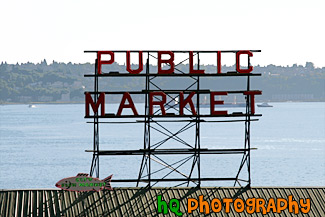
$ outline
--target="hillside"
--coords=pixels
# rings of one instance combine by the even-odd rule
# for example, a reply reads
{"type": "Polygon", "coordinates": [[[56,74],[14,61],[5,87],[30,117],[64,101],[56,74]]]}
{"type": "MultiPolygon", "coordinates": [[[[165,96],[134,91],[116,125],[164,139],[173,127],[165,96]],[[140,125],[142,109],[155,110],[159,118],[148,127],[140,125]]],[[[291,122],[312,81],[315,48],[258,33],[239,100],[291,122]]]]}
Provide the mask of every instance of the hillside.
{"type": "MultiPolygon", "coordinates": [[[[91,91],[93,87],[93,79],[89,78],[84,78],[84,74],[90,74],[94,72],[94,65],[89,63],[82,64],[64,63],[60,63],[53,61],[50,65],[44,60],[38,64],[31,63],[15,64],[0,63],[0,103],[7,103],[53,102],[84,102],[84,91],[91,91]]],[[[325,101],[325,67],[321,68],[315,68],[313,63],[307,62],[305,66],[300,65],[286,66],[287,67],[273,65],[263,66],[255,66],[253,73],[262,73],[262,77],[253,78],[252,89],[261,89],[264,94],[256,99],[262,101],[325,101]]],[[[100,82],[100,90],[140,90],[144,89],[144,78],[115,78],[110,80],[104,78],[100,82]]],[[[201,82],[203,86],[212,90],[220,90],[243,89],[243,82],[239,79],[228,79],[212,78],[206,79],[202,78],[201,82]]],[[[186,78],[181,81],[177,78],[166,80],[162,79],[158,81],[163,88],[171,88],[182,84],[186,85],[186,78]]],[[[125,65],[114,63],[109,70],[114,71],[125,72],[125,65]]],[[[216,72],[216,67],[212,65],[203,66],[207,73],[216,72]]],[[[222,66],[222,72],[233,71],[234,66],[222,66]]],[[[183,65],[179,65],[180,69],[185,69],[189,66],[183,65]]],[[[151,70],[155,70],[156,66],[150,65],[151,70]]],[[[119,101],[115,99],[112,101],[119,101]]]]}

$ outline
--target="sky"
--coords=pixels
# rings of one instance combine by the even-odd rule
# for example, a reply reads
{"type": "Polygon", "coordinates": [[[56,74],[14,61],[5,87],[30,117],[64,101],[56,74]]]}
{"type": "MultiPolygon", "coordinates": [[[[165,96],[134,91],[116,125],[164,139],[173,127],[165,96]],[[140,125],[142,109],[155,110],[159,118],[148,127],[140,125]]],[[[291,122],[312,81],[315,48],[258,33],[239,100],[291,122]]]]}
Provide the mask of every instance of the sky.
{"type": "Polygon", "coordinates": [[[144,0],[117,0],[111,1],[94,0],[90,1],[76,0],[28,0],[0,0],[0,7],[0,62],[14,63],[40,62],[45,58],[49,64],[53,61],[79,63],[94,62],[95,54],[85,54],[84,50],[262,50],[262,52],[255,54],[252,63],[262,65],[272,64],[277,65],[290,66],[294,64],[303,65],[307,62],[313,62],[316,67],[325,67],[325,30],[324,26],[325,16],[325,0],[244,0],[229,0],[225,1],[217,0],[166,0],[162,1],[144,0]]]}

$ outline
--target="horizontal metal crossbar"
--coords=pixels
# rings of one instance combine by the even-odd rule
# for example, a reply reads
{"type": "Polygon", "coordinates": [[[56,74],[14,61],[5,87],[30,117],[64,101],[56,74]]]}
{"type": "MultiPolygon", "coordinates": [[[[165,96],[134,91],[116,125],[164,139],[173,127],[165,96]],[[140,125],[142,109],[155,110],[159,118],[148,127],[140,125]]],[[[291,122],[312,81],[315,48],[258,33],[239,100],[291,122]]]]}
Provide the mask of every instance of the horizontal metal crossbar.
{"type": "MultiPolygon", "coordinates": [[[[161,179],[155,179],[151,178],[150,181],[151,182],[176,182],[197,181],[232,181],[236,181],[236,178],[199,178],[201,179],[195,178],[171,178],[165,179],[167,178],[161,179]]],[[[111,182],[142,182],[149,183],[149,179],[112,179],[111,182]]],[[[247,182],[246,180],[242,180],[242,181],[246,181],[247,182]]]]}
{"type": "Polygon", "coordinates": [[[242,76],[240,77],[247,76],[261,76],[261,73],[242,73],[232,72],[222,73],[216,74],[218,73],[204,74],[188,74],[190,73],[183,74],[179,73],[167,74],[159,74],[155,73],[143,74],[135,74],[123,73],[115,72],[116,71],[112,72],[99,74],[85,74],[84,77],[153,77],[151,76],[160,77],[218,77],[237,76],[242,76]]]}
{"type": "MultiPolygon", "coordinates": [[[[199,52],[200,53],[214,53],[218,52],[225,53],[235,53],[242,50],[194,50],[191,52],[195,53],[199,52]]],[[[138,51],[147,52],[157,52],[162,50],[107,50],[110,51],[118,53],[123,53],[128,51],[133,52],[140,52],[138,51]]],[[[187,53],[191,51],[187,50],[173,50],[170,52],[179,53],[187,53]]],[[[88,51],[84,51],[84,53],[97,53],[99,51],[103,51],[101,50],[86,50],[88,51]]],[[[261,50],[248,50],[251,52],[261,52],[261,50]]]]}
{"type": "MultiPolygon", "coordinates": [[[[194,119],[192,120],[155,120],[153,121],[152,119],[152,123],[161,122],[192,122],[209,123],[214,123],[221,122],[219,123],[234,122],[244,122],[248,120],[224,120],[212,121],[201,119],[194,119]]],[[[149,121],[138,120],[134,120],[136,121],[121,121],[123,122],[117,121],[100,121],[96,122],[96,123],[105,124],[128,124],[145,123],[149,121]]],[[[252,119],[249,121],[257,121],[260,119],[252,119]]],[[[85,123],[95,123],[94,121],[89,121],[85,123]]]]}
{"type": "Polygon", "coordinates": [[[124,115],[118,116],[112,113],[105,114],[104,116],[96,116],[92,115],[88,116],[84,116],[84,118],[143,118],[147,117],[152,118],[196,118],[221,117],[256,117],[263,116],[260,114],[244,114],[241,112],[235,112],[231,114],[223,115],[180,115],[173,113],[168,113],[167,111],[166,115],[124,115]]]}
{"type": "MultiPolygon", "coordinates": [[[[208,89],[200,90],[195,89],[191,90],[168,90],[162,89],[158,90],[158,89],[156,90],[151,90],[133,91],[101,91],[97,92],[93,91],[87,91],[83,94],[89,93],[90,94],[98,94],[102,93],[109,94],[123,94],[126,92],[128,92],[130,94],[143,94],[153,92],[161,92],[173,94],[179,94],[180,92],[187,93],[193,93],[191,92],[199,93],[203,93],[201,94],[207,93],[207,94],[211,92],[226,92],[229,94],[238,94],[243,93],[248,91],[246,90],[227,91],[219,91],[221,90],[216,91],[208,89]]],[[[258,90],[250,90],[252,92],[260,91],[258,90]]]]}
{"type": "Polygon", "coordinates": [[[99,155],[141,155],[145,154],[164,155],[175,155],[186,154],[184,155],[195,154],[199,152],[201,153],[199,154],[242,154],[250,150],[255,150],[258,148],[244,149],[198,149],[192,148],[194,149],[149,149],[129,150],[101,150],[97,151],[91,150],[85,150],[85,152],[95,152],[99,155]]]}

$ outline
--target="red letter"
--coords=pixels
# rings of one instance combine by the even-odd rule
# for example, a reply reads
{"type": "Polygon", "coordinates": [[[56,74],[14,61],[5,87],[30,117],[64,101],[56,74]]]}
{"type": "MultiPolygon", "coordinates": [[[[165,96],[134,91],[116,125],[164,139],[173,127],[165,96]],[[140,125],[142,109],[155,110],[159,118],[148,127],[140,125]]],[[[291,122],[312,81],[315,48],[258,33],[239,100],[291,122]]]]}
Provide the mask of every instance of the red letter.
{"type": "Polygon", "coordinates": [[[189,104],[193,115],[194,115],[198,114],[196,113],[192,99],[192,98],[195,93],[196,92],[191,92],[191,94],[189,94],[187,98],[184,101],[184,96],[183,92],[180,92],[180,105],[179,109],[180,111],[180,115],[184,115],[184,111],[183,110],[187,103],[188,104],[189,104]]]}
{"type": "Polygon", "coordinates": [[[104,116],[105,114],[105,93],[100,93],[99,97],[98,97],[96,105],[95,104],[90,94],[91,93],[85,93],[86,101],[86,116],[89,116],[89,104],[90,104],[95,115],[96,114],[98,113],[98,109],[101,104],[101,116],[104,116]]]}
{"type": "Polygon", "coordinates": [[[224,101],[215,101],[215,96],[218,95],[227,95],[227,92],[211,92],[210,95],[210,109],[211,115],[227,115],[227,111],[215,111],[215,105],[218,104],[224,104],[224,101]]]}
{"type": "Polygon", "coordinates": [[[221,72],[221,51],[217,51],[217,74],[220,74],[221,72]]]}
{"type": "Polygon", "coordinates": [[[98,72],[96,73],[101,74],[101,65],[104,64],[112,64],[114,61],[114,53],[111,51],[98,51],[97,54],[97,68],[98,72]],[[101,55],[103,54],[109,54],[111,59],[109,60],[101,60],[101,55]]]}
{"type": "Polygon", "coordinates": [[[251,66],[250,65],[248,69],[240,69],[240,55],[243,54],[248,54],[249,57],[248,58],[253,56],[253,53],[249,51],[239,51],[237,52],[236,53],[236,71],[240,73],[251,73],[249,72],[253,71],[253,67],[251,66]]]}
{"type": "Polygon", "coordinates": [[[158,51],[158,74],[172,74],[174,71],[174,53],[170,51],[158,51]],[[165,63],[170,65],[170,69],[164,70],[162,69],[161,64],[164,63],[165,63]],[[161,57],[162,54],[168,54],[170,57],[170,59],[166,60],[162,60],[161,57]]]}
{"type": "Polygon", "coordinates": [[[189,51],[189,61],[190,69],[189,73],[192,74],[204,74],[204,70],[194,70],[193,67],[193,51],[189,51]]]}
{"type": "Polygon", "coordinates": [[[129,93],[127,92],[126,91],[123,95],[119,108],[117,114],[117,116],[120,116],[122,112],[123,108],[131,108],[133,112],[134,115],[138,115],[138,114],[135,107],[132,99],[129,93]],[[125,104],[125,101],[128,100],[129,104],[125,104]]]}
{"type": "Polygon", "coordinates": [[[135,70],[133,70],[131,69],[130,56],[130,51],[127,51],[126,61],[127,63],[126,62],[127,66],[127,71],[131,73],[132,74],[139,74],[143,69],[142,51],[139,51],[139,68],[135,70]]]}
{"type": "Polygon", "coordinates": [[[155,105],[159,105],[161,109],[162,115],[165,115],[166,114],[165,110],[164,105],[166,102],[166,94],[162,92],[150,92],[149,95],[149,114],[152,115],[153,115],[153,106],[155,105]],[[160,101],[153,101],[154,96],[161,96],[162,98],[162,100],[160,101]]]}
{"type": "Polygon", "coordinates": [[[254,95],[260,95],[263,93],[260,91],[246,91],[245,90],[244,95],[249,95],[250,99],[250,104],[251,114],[255,114],[255,100],[254,95]]]}

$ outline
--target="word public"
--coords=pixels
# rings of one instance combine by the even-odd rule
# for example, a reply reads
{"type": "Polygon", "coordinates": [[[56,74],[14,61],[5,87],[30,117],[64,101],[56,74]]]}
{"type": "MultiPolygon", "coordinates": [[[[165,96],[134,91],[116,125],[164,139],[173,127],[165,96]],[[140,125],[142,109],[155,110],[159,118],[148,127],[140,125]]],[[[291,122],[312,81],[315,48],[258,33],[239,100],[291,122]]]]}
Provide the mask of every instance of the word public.
{"type": "MultiPolygon", "coordinates": [[[[174,58],[174,52],[170,51],[157,51],[158,56],[157,59],[158,70],[157,74],[173,74],[175,69],[174,58]],[[168,69],[163,69],[161,64],[166,64],[171,67],[168,69]],[[170,57],[168,58],[162,58],[164,54],[170,57]]],[[[102,65],[107,64],[114,64],[114,51],[97,51],[97,73],[102,75],[102,65]],[[109,55],[111,59],[107,60],[103,60],[102,57],[104,55],[109,55]]],[[[138,51],[138,55],[139,59],[138,69],[131,69],[131,52],[126,50],[126,70],[131,74],[140,74],[143,70],[143,51],[138,51]]],[[[248,66],[248,68],[244,69],[240,67],[240,55],[247,55],[252,58],[253,54],[250,50],[241,50],[236,52],[236,71],[239,73],[249,73],[253,70],[253,66],[248,66]]],[[[193,62],[193,55],[194,57],[193,51],[188,51],[189,55],[189,74],[203,74],[206,72],[202,69],[194,69],[193,62]]],[[[221,51],[217,51],[217,74],[221,74],[221,51]]]]}

